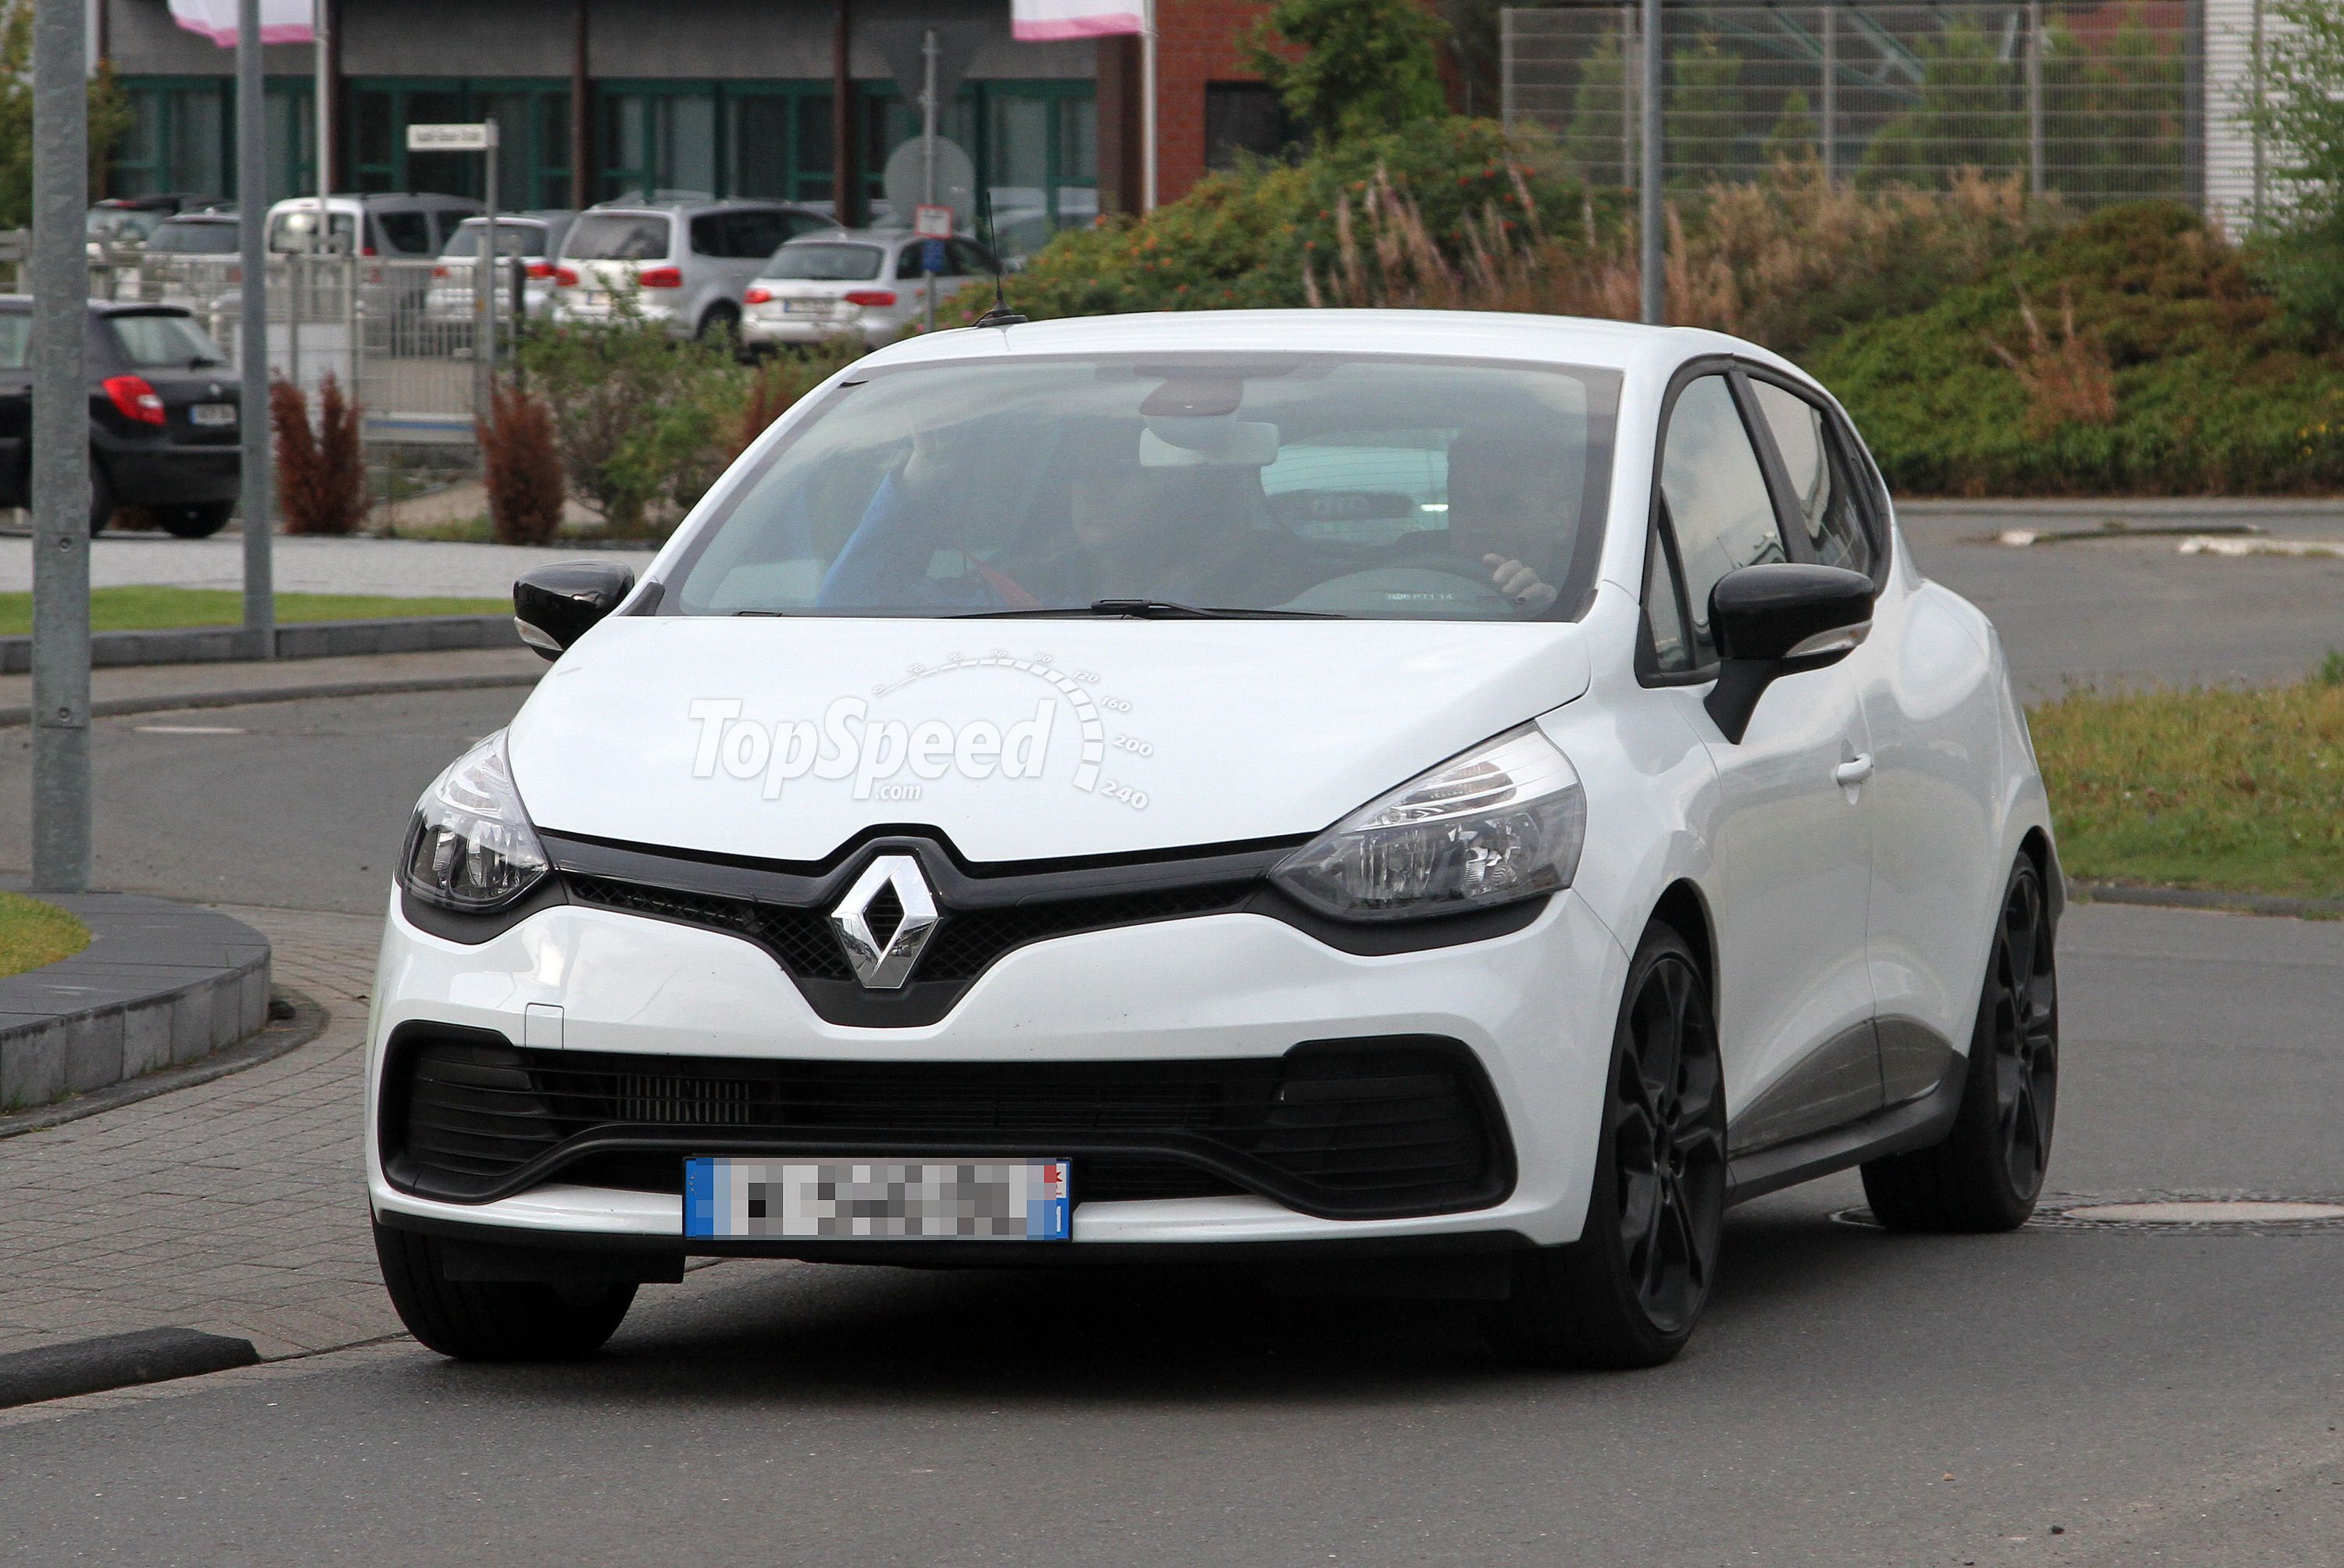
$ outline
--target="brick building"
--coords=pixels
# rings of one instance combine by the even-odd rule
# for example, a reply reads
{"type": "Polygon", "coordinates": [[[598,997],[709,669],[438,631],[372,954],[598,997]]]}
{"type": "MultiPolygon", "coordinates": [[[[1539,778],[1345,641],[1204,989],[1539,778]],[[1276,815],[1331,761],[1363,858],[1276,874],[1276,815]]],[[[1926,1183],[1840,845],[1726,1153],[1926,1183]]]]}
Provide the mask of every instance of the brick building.
{"type": "MultiPolygon", "coordinates": [[[[914,133],[919,37],[934,25],[964,70],[943,115],[944,131],[969,151],[1000,212],[1026,214],[1014,248],[1030,249],[1048,230],[1138,205],[1139,52],[1136,38],[1032,44],[1012,41],[1005,0],[328,0],[335,189],[480,192],[476,157],[407,152],[407,124],[497,117],[503,131],[499,185],[512,204],[560,207],[634,190],[677,189],[844,204],[859,217],[877,199],[886,154],[914,133]]],[[[233,54],[175,25],[163,0],[96,0],[99,50],[119,74],[136,116],[112,173],[116,194],[174,190],[235,196],[233,54]]],[[[1277,102],[1241,65],[1238,39],[1263,10],[1263,0],[1159,0],[1159,193],[1170,201],[1239,148],[1274,152],[1286,137],[1277,102]]],[[[270,196],[315,188],[315,50],[305,45],[268,47],[270,196]]]]}

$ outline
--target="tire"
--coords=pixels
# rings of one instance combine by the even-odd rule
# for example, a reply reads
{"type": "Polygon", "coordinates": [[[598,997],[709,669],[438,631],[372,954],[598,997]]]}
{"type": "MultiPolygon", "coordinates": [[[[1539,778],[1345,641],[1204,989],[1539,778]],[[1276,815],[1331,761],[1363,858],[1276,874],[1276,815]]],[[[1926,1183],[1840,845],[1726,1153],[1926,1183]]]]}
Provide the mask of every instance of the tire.
{"type": "Polygon", "coordinates": [[[195,539],[208,537],[219,531],[234,514],[235,503],[229,501],[152,507],[150,511],[157,525],[175,537],[195,539]]]}
{"type": "Polygon", "coordinates": [[[1492,1338],[1515,1359],[1545,1368],[1644,1369],[1669,1361],[1683,1348],[1697,1323],[1714,1279],[1722,1235],[1727,1181],[1724,1095],[1708,983],[1689,946],[1672,928],[1657,922],[1647,927],[1629,970],[1613,1046],[1587,1220],[1578,1241],[1516,1255],[1510,1299],[1490,1310],[1492,1338]]]}
{"type": "Polygon", "coordinates": [[[741,319],[738,310],[729,304],[719,304],[712,307],[701,319],[695,336],[702,342],[723,349],[737,357],[741,350],[741,319]]]}
{"type": "Polygon", "coordinates": [[[1861,1169],[1867,1199],[1878,1221],[1892,1231],[1980,1234],[2016,1229],[2031,1215],[2042,1188],[2053,1138],[2057,1084],[2058,1024],[2055,944],[2040,874],[2023,853],[2010,874],[1996,919],[1955,1122],[1943,1143],[1867,1163],[1861,1169]]]}
{"type": "Polygon", "coordinates": [[[612,1335],[628,1311],[638,1288],[633,1283],[496,1283],[450,1280],[445,1273],[440,1244],[432,1238],[377,1224],[372,1228],[381,1274],[399,1316],[418,1340],[441,1354],[460,1360],[491,1361],[543,1361],[574,1360],[591,1354],[612,1335]]]}
{"type": "Polygon", "coordinates": [[[104,532],[112,521],[117,507],[113,486],[102,462],[93,451],[89,463],[90,502],[89,529],[93,536],[104,532]]]}

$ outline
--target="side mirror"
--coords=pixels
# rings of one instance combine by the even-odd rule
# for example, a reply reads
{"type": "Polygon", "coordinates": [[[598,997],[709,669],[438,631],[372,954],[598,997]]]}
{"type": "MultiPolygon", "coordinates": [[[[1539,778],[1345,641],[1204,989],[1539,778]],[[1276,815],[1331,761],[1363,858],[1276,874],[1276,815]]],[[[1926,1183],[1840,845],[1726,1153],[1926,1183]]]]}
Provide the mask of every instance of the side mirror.
{"type": "Polygon", "coordinates": [[[1780,676],[1824,667],[1844,657],[1868,636],[1876,590],[1869,576],[1839,568],[1803,563],[1764,563],[1727,572],[1712,589],[1709,621],[1722,657],[1721,675],[1703,704],[1729,743],[1739,744],[1764,689],[1780,676]]]}
{"type": "Polygon", "coordinates": [[[547,660],[554,660],[589,629],[617,608],[635,584],[633,571],[615,564],[588,561],[558,563],[530,572],[517,580],[513,591],[515,624],[522,642],[547,660]]]}

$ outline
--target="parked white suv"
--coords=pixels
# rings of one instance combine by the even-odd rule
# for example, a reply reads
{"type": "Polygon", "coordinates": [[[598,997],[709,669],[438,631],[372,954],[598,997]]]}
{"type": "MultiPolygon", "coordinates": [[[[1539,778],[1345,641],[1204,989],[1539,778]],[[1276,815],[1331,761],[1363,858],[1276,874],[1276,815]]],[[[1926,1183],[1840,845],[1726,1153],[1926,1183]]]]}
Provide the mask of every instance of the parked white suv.
{"type": "MultiPolygon", "coordinates": [[[[924,321],[930,280],[923,271],[926,242],[901,229],[832,229],[795,238],[777,250],[744,295],[743,341],[753,347],[775,347],[852,336],[874,347],[890,343],[924,321]]],[[[990,255],[972,239],[943,240],[944,264],[934,281],[941,325],[959,325],[946,309],[953,297],[972,284],[990,281],[996,266],[990,255]]]]}
{"type": "Polygon", "coordinates": [[[2050,1153],[2059,1054],[2054,938],[2063,892],[2045,793],[1994,627],[1911,560],[1876,471],[1837,402],[1783,358],[1723,334],[1534,316],[1320,310],[1113,316],[937,332],[858,359],[753,443],[637,581],[609,562],[546,569],[516,586],[522,636],[558,662],[510,723],[456,760],[418,804],[392,895],[369,1027],[366,1171],[384,1278],[418,1339],[460,1357],[579,1355],[611,1333],[641,1282],[679,1280],[691,1254],[981,1268],[1175,1258],[1340,1267],[1349,1284],[1482,1300],[1500,1340],[1538,1364],[1652,1365],[1685,1343],[1713,1286],[1728,1205],[1852,1166],[1889,1229],[2005,1230],[2032,1210],[2050,1153]]]}
{"type": "Polygon", "coordinates": [[[602,204],[582,212],[564,238],[556,268],[553,314],[555,321],[601,324],[635,315],[664,323],[677,338],[735,334],[741,323],[744,293],[774,252],[798,234],[831,226],[832,220],[820,213],[776,203],[733,200],[602,204]]]}

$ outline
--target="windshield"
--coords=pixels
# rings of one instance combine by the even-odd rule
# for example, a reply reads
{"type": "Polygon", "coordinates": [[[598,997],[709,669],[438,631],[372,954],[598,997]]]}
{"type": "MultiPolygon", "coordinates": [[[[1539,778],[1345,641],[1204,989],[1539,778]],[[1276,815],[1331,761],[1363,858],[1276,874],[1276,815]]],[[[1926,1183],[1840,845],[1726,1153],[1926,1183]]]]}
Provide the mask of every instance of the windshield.
{"type": "Polygon", "coordinates": [[[116,315],[108,319],[128,363],[142,368],[226,363],[225,356],[205,331],[190,318],[175,314],[116,315]]]}
{"type": "Polygon", "coordinates": [[[312,244],[317,232],[317,213],[314,207],[296,208],[278,214],[269,224],[268,248],[273,252],[310,254],[316,248],[330,254],[350,254],[355,228],[353,216],[346,212],[328,211],[328,243],[320,248],[312,244]]]}
{"type": "Polygon", "coordinates": [[[764,277],[779,279],[818,281],[860,281],[878,278],[886,251],[867,244],[795,242],[781,247],[764,270],[764,277]]]}
{"type": "Polygon", "coordinates": [[[657,260],[667,257],[672,226],[665,216],[653,215],[591,214],[578,218],[564,245],[564,258],[582,260],[657,260]]]}
{"type": "MultiPolygon", "coordinates": [[[[499,222],[497,232],[497,254],[501,258],[523,257],[541,258],[545,254],[546,230],[541,225],[499,222]]],[[[444,258],[470,259],[477,257],[482,224],[467,221],[450,237],[441,254],[444,258]]]]}
{"type": "Polygon", "coordinates": [[[1268,359],[1109,358],[911,367],[844,384],[742,480],[685,546],[665,603],[676,613],[935,615],[1084,609],[1114,599],[1216,609],[1388,619],[1519,620],[1575,616],[1592,581],[1608,482],[1619,376],[1613,371],[1294,355],[1268,359]]]}
{"type": "Polygon", "coordinates": [[[160,225],[148,240],[147,248],[150,252],[213,255],[232,255],[238,249],[239,237],[237,227],[233,223],[206,222],[184,222],[174,220],[160,225]]]}

